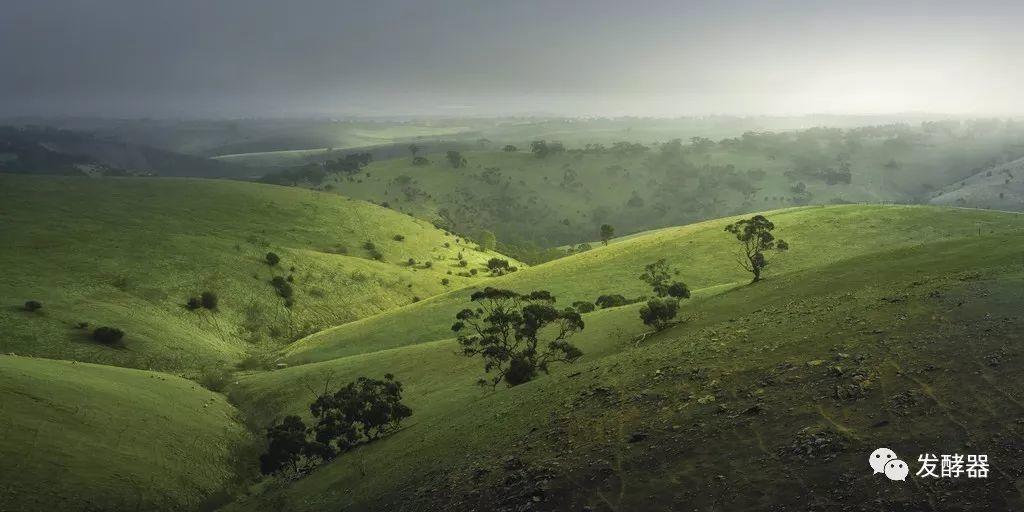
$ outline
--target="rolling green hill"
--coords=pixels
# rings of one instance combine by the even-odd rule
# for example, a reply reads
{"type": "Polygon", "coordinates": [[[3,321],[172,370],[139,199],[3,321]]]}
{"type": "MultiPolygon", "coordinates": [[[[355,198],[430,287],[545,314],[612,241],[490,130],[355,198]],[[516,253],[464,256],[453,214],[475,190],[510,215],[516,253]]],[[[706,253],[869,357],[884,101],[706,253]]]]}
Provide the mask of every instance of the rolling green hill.
{"type": "MultiPolygon", "coordinates": [[[[1022,156],[1024,135],[1014,124],[984,130],[967,125],[947,131],[898,125],[849,129],[816,128],[790,132],[750,132],[717,141],[706,139],[645,145],[581,143],[539,158],[524,146],[513,152],[495,150],[463,151],[467,166],[453,169],[443,154],[426,154],[428,162],[414,166],[410,157],[373,162],[358,175],[329,177],[321,184],[305,184],[379,203],[470,235],[482,229],[494,231],[508,254],[525,254],[531,245],[543,248],[594,240],[602,223],[612,224],[619,235],[749,212],[812,204],[880,203],[924,204],[943,188],[1022,156]]],[[[1012,210],[1020,209],[1012,183],[1005,185],[1001,177],[992,190],[1005,195],[1012,210]]]]}
{"type": "Polygon", "coordinates": [[[426,222],[364,202],[311,191],[238,182],[147,178],[105,179],[0,175],[0,262],[6,270],[0,278],[0,325],[4,326],[0,352],[85,361],[195,375],[208,369],[263,354],[306,334],[400,306],[463,285],[489,278],[459,276],[498,254],[475,251],[475,245],[438,230],[426,222]],[[99,326],[113,326],[127,333],[119,346],[105,346],[90,340],[89,331],[99,326]],[[206,291],[216,293],[220,301],[215,310],[185,308],[186,301],[206,291]],[[293,293],[291,308],[270,282],[275,277],[288,280],[293,293]],[[21,305],[30,300],[41,301],[42,310],[25,312],[21,305]],[[280,255],[280,264],[271,268],[263,258],[270,251],[280,255]],[[460,253],[467,261],[465,269],[457,264],[460,253]]]}
{"type": "Polygon", "coordinates": [[[239,470],[248,466],[250,435],[237,420],[237,411],[222,397],[184,379],[159,373],[74,362],[7,356],[0,356],[0,486],[0,510],[34,511],[159,510],[194,510],[223,501],[241,477],[239,470]]]}
{"type": "Polygon", "coordinates": [[[698,291],[681,309],[682,323],[649,337],[637,316],[638,304],[584,314],[586,329],[574,339],[586,355],[580,361],[527,384],[491,392],[473,386],[483,363],[460,356],[448,327],[469,292],[460,290],[303,339],[288,349],[288,360],[302,365],[240,377],[228,394],[256,425],[284,414],[304,414],[309,385],[392,372],[405,384],[413,416],[400,432],[352,452],[290,485],[259,485],[227,510],[584,510],[622,510],[692,508],[762,509],[769,503],[837,509],[868,501],[884,508],[948,508],[980,510],[1018,506],[1023,501],[1013,476],[1024,468],[1017,455],[1024,390],[1016,376],[1024,368],[1018,357],[1024,298],[1019,292],[1024,281],[1024,215],[926,207],[841,206],[804,208],[767,213],[793,249],[773,258],[768,279],[753,286],[734,265],[724,219],[655,232],[495,279],[488,285],[551,290],[563,305],[604,292],[644,294],[638,275],[643,265],[663,256],[681,269],[680,277],[698,291]],[[987,453],[1001,465],[984,485],[960,487],[953,502],[946,487],[926,481],[891,489],[871,476],[864,459],[877,446],[889,446],[911,461],[924,452],[987,453]]]}
{"type": "MultiPolygon", "coordinates": [[[[749,276],[735,262],[735,242],[722,229],[732,219],[719,219],[680,227],[664,229],[534,267],[489,281],[486,286],[509,287],[525,293],[539,288],[551,291],[563,307],[578,301],[593,301],[602,294],[621,294],[629,299],[651,294],[638,277],[645,265],[663,257],[678,268],[680,278],[693,289],[716,293],[747,283],[749,276]]],[[[978,210],[909,206],[880,207],[876,206],[844,205],[827,207],[803,207],[767,213],[778,227],[776,234],[801,249],[775,257],[768,272],[788,272],[806,269],[886,249],[998,231],[1024,229],[1024,216],[999,214],[978,210]]],[[[287,347],[287,361],[294,363],[312,362],[365,352],[448,337],[455,313],[464,307],[474,287],[453,291],[387,314],[370,317],[316,333],[287,347]]]]}

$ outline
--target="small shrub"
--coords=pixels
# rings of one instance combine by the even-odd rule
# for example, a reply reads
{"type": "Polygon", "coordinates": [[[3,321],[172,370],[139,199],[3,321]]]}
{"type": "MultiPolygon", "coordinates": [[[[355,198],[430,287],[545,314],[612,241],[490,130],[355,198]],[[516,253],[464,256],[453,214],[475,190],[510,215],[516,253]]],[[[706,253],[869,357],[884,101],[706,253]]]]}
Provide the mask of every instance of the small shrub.
{"type": "Polygon", "coordinates": [[[190,297],[186,303],[186,308],[193,311],[198,309],[202,307],[201,300],[197,297],[190,297]]]}
{"type": "Polygon", "coordinates": [[[470,269],[470,275],[474,276],[478,274],[478,269],[474,268],[472,269],[470,269]]]}
{"type": "Polygon", "coordinates": [[[87,322],[80,322],[76,323],[75,328],[81,330],[87,329],[89,327],[89,323],[87,322]]]}
{"type": "Polygon", "coordinates": [[[618,294],[610,294],[608,295],[601,295],[596,299],[595,304],[602,309],[613,307],[625,306],[631,302],[623,296],[618,294]]]}
{"type": "Polygon", "coordinates": [[[425,262],[424,263],[424,268],[432,268],[432,261],[427,261],[425,262]]]}
{"type": "Polygon", "coordinates": [[[400,234],[396,234],[395,236],[394,234],[393,240],[397,242],[401,242],[405,240],[405,238],[404,236],[400,234]]]}
{"type": "Polygon", "coordinates": [[[120,341],[124,337],[124,332],[120,329],[112,327],[102,326],[104,327],[99,327],[93,331],[92,338],[96,341],[104,344],[111,345],[120,341]]]}
{"type": "Polygon", "coordinates": [[[204,368],[197,382],[208,390],[215,392],[222,392],[232,380],[232,373],[225,368],[221,367],[204,368]]]}
{"type": "Polygon", "coordinates": [[[575,308],[580,314],[586,313],[593,312],[596,308],[594,304],[589,302],[581,301],[577,301],[572,304],[573,308],[575,308]]]}
{"type": "Polygon", "coordinates": [[[450,284],[450,280],[448,278],[444,278],[440,281],[443,286],[447,286],[450,284]]]}
{"type": "Polygon", "coordinates": [[[293,289],[291,285],[282,276],[276,276],[271,280],[271,284],[275,289],[280,297],[287,299],[290,299],[293,295],[293,289]]]}
{"type": "Polygon", "coordinates": [[[458,263],[459,267],[467,267],[468,265],[468,261],[464,259],[460,259],[458,263]]]}
{"type": "Polygon", "coordinates": [[[30,312],[34,312],[42,308],[42,303],[38,301],[34,300],[29,300],[24,303],[24,310],[30,312]]]}
{"type": "Polygon", "coordinates": [[[218,307],[219,300],[218,296],[214,293],[209,291],[204,291],[201,295],[200,300],[202,307],[209,310],[214,310],[218,307]]]}
{"type": "Polygon", "coordinates": [[[409,258],[407,261],[408,266],[415,266],[416,264],[416,260],[413,258],[409,258]]]}
{"type": "Polygon", "coordinates": [[[277,265],[280,261],[280,257],[276,253],[272,252],[268,252],[265,257],[265,260],[268,265],[272,267],[277,265]]]}

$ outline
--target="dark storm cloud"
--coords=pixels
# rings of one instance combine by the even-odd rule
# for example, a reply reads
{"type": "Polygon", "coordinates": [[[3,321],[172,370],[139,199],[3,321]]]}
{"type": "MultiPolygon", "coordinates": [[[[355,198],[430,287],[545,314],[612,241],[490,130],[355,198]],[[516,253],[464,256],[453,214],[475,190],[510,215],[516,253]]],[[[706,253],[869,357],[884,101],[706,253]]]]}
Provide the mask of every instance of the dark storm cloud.
{"type": "Polygon", "coordinates": [[[0,1],[0,114],[225,115],[270,115],[302,113],[484,113],[546,111],[587,114],[652,114],[896,110],[993,111],[1024,110],[1018,90],[1023,39],[1018,30],[1024,11],[1019,2],[950,2],[748,1],[684,2],[396,0],[373,1],[161,0],[0,1]]]}

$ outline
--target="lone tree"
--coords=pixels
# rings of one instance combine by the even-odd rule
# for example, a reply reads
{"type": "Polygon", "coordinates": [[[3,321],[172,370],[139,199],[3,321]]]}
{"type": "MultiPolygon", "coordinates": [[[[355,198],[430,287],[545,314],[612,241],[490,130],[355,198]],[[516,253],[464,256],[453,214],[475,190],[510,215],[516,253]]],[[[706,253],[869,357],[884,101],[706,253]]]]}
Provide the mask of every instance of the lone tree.
{"type": "Polygon", "coordinates": [[[408,149],[414,159],[423,148],[423,147],[417,144],[413,143],[408,145],[408,149]]]}
{"type": "Polygon", "coordinates": [[[646,283],[650,285],[655,293],[659,297],[664,297],[668,296],[677,299],[690,298],[690,291],[687,285],[679,281],[672,281],[673,276],[678,274],[678,271],[670,267],[664,258],[657,261],[645,266],[644,271],[639,278],[646,283]]]}
{"type": "Polygon", "coordinates": [[[645,325],[651,326],[660,331],[669,325],[671,320],[677,316],[679,301],[690,297],[690,291],[687,285],[680,281],[671,280],[678,272],[667,264],[666,259],[660,259],[653,263],[646,265],[640,279],[651,286],[658,298],[650,300],[640,310],[640,316],[645,325]]]}
{"type": "Polygon", "coordinates": [[[763,269],[769,265],[765,257],[764,252],[773,249],[780,252],[790,249],[788,243],[781,239],[776,239],[771,232],[775,229],[774,224],[762,215],[756,215],[749,219],[743,219],[725,227],[725,231],[734,235],[741,245],[741,251],[737,259],[741,267],[754,275],[752,283],[760,281],[763,269]]]}
{"type": "Polygon", "coordinates": [[[451,150],[446,152],[446,158],[453,168],[459,168],[463,167],[467,165],[467,161],[465,157],[459,151],[451,150]]]}
{"type": "Polygon", "coordinates": [[[496,386],[503,379],[509,387],[530,381],[540,372],[548,373],[550,364],[558,362],[572,363],[582,356],[582,352],[567,340],[585,327],[579,313],[572,309],[559,310],[554,307],[555,299],[548,291],[535,291],[524,295],[513,291],[488,287],[471,295],[471,300],[478,304],[475,309],[465,309],[459,312],[452,327],[466,356],[482,356],[485,362],[484,371],[494,376],[480,378],[478,384],[496,386]]]}
{"type": "Polygon", "coordinates": [[[602,224],[600,228],[600,235],[603,245],[607,246],[610,240],[614,235],[614,228],[609,224],[602,224]]]}

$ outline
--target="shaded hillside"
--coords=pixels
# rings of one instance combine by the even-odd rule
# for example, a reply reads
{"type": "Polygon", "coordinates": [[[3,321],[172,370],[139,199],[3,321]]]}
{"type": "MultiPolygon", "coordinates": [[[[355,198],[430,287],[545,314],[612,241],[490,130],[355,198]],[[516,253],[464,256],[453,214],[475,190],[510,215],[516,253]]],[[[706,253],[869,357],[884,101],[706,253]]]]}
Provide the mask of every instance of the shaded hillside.
{"type": "Polygon", "coordinates": [[[186,177],[246,177],[255,173],[242,166],[202,157],[176,153],[142,145],[130,144],[111,139],[101,138],[85,133],[34,127],[21,128],[9,127],[0,127],[0,172],[28,174],[86,175],[119,176],[123,175],[186,177]]]}
{"type": "Polygon", "coordinates": [[[0,509],[13,511],[194,510],[222,499],[241,478],[239,470],[247,466],[249,434],[237,420],[237,411],[222,397],[186,380],[164,374],[82,363],[0,355],[0,461],[0,509]]]}

